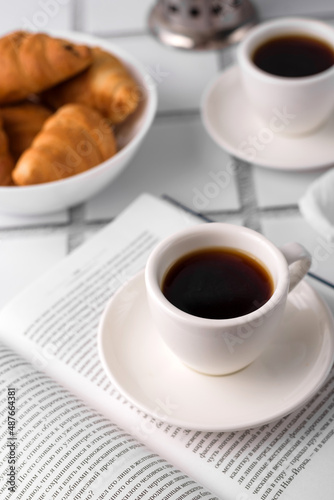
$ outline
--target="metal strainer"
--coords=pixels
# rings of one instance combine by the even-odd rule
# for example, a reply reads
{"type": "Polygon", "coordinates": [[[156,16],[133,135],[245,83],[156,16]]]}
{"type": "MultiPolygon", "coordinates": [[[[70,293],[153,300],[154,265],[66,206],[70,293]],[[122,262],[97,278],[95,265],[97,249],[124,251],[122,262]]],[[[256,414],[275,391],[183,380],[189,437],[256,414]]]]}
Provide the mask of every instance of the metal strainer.
{"type": "Polygon", "coordinates": [[[202,50],[209,49],[218,49],[239,41],[256,21],[256,12],[248,0],[157,0],[149,16],[149,27],[152,33],[163,43],[177,48],[202,50]]]}

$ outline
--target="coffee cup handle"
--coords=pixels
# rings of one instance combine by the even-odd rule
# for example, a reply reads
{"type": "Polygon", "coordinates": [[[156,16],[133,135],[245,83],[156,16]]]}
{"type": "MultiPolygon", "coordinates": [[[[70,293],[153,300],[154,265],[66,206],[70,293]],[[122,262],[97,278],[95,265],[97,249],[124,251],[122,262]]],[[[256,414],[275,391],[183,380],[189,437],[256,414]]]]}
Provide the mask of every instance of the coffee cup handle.
{"type": "Polygon", "coordinates": [[[288,264],[289,268],[290,281],[289,292],[293,290],[296,286],[304,277],[307,273],[310,268],[312,261],[310,253],[301,245],[295,242],[287,244],[280,248],[280,250],[283,254],[288,264]]]}

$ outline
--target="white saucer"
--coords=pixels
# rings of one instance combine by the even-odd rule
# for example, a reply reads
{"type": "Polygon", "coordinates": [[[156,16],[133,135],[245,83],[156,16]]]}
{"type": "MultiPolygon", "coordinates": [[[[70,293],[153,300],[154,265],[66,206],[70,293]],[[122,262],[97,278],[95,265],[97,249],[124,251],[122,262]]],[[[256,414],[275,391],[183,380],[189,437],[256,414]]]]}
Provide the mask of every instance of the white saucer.
{"type": "Polygon", "coordinates": [[[288,170],[307,170],[327,167],[334,164],[334,113],[322,127],[307,135],[291,137],[276,134],[260,133],[266,127],[254,113],[243,90],[238,67],[234,66],[220,74],[216,80],[209,85],[203,96],[202,103],[202,117],[204,125],[211,136],[218,144],[232,155],[245,161],[267,167],[288,170]],[[257,147],[249,145],[249,137],[257,137],[257,147]]]}
{"type": "Polygon", "coordinates": [[[151,322],[146,299],[144,276],[142,272],[125,285],[108,303],[100,323],[98,336],[99,352],[104,368],[115,387],[137,407],[160,420],[183,427],[209,431],[229,431],[258,426],[284,416],[300,406],[317,391],[328,375],[333,361],[334,351],[334,323],[328,308],[316,293],[307,283],[303,282],[290,295],[279,341],[272,346],[268,352],[242,371],[226,376],[209,376],[198,373],[184,366],[168,349],[160,339],[151,322]]]}

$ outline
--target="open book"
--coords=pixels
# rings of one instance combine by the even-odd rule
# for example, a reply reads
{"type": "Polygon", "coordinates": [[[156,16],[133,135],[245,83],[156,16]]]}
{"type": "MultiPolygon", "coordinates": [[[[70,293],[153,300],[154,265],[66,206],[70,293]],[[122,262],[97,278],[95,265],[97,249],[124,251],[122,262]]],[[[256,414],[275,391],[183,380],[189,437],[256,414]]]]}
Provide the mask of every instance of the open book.
{"type": "Polygon", "coordinates": [[[103,369],[97,350],[97,327],[106,302],[119,287],[144,267],[150,251],[160,239],[175,231],[198,221],[167,203],[143,194],[124,213],[17,297],[0,312],[1,456],[0,499],[46,499],[77,500],[202,499],[245,500],[249,499],[318,500],[332,498],[334,487],[334,377],[332,372],[319,392],[303,407],[282,419],[260,427],[236,432],[201,432],[169,425],[168,418],[158,421],[134,407],[112,386],[103,369]]]}

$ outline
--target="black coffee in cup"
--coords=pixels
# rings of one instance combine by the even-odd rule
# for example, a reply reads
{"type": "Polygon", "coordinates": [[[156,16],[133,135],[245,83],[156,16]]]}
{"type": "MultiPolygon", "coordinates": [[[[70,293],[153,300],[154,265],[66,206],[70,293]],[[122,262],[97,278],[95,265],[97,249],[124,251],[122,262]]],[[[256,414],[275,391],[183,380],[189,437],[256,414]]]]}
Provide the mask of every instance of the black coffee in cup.
{"type": "Polygon", "coordinates": [[[281,35],[267,40],[255,49],[252,56],[252,60],[257,67],[270,74],[283,77],[306,77],[320,73],[332,67],[334,63],[334,50],[330,45],[318,38],[305,35],[281,35]]]}
{"type": "Polygon", "coordinates": [[[198,250],[185,255],[175,262],[166,273],[162,282],[162,291],[166,298],[175,306],[181,310],[195,316],[213,319],[224,319],[242,316],[257,309],[267,302],[273,292],[273,280],[266,268],[257,260],[248,254],[236,249],[215,247],[198,250]]]}

